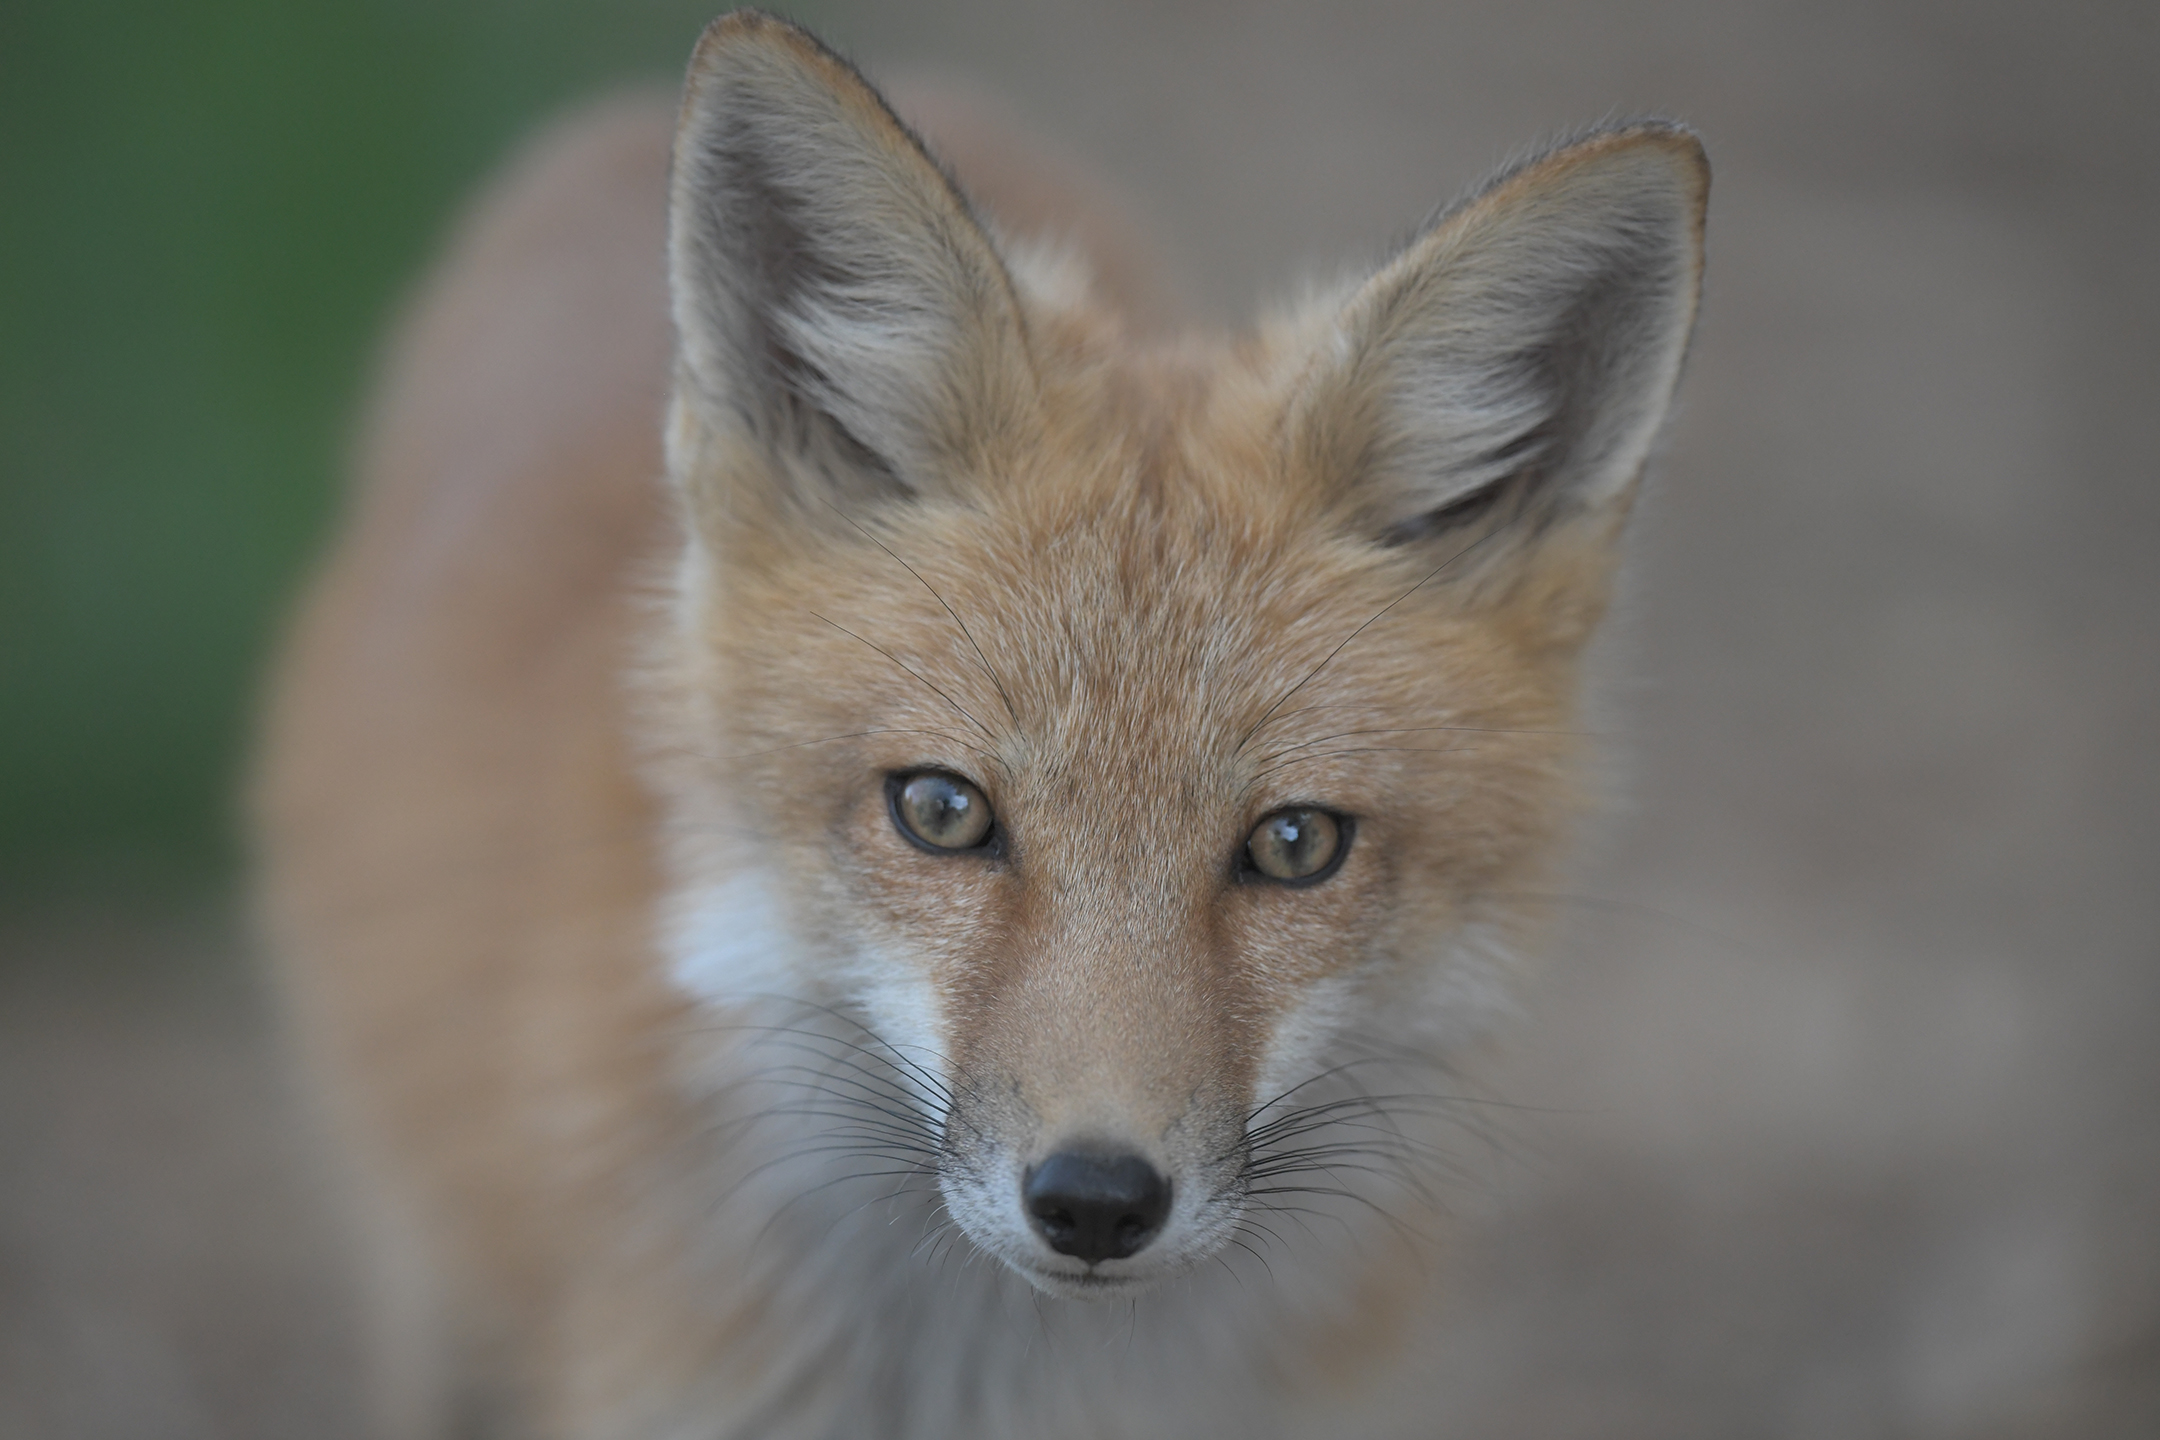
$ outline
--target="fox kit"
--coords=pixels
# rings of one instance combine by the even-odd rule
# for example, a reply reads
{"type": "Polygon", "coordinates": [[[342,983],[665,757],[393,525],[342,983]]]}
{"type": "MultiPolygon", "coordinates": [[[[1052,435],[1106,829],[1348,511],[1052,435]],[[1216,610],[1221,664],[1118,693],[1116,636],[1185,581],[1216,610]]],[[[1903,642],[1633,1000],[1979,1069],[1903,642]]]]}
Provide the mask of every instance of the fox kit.
{"type": "Polygon", "coordinates": [[[293,635],[256,791],[264,906],[297,1041],[334,1123],[367,1253],[385,1433],[401,1437],[1032,1437],[1419,1434],[1448,1164],[1477,1118],[1447,1076],[1504,1005],[1506,972],[1575,808],[1577,659],[1604,606],[1618,537],[1679,370],[1696,303],[1707,168],[1691,134],[1657,122],[1600,129],[1512,168],[1430,222],[1375,272],[1233,339],[1153,338],[1118,225],[978,128],[919,138],[854,70],[792,25],[746,10],[709,27],[672,120],[620,105],[559,132],[470,221],[393,346],[346,532],[293,635]]]}

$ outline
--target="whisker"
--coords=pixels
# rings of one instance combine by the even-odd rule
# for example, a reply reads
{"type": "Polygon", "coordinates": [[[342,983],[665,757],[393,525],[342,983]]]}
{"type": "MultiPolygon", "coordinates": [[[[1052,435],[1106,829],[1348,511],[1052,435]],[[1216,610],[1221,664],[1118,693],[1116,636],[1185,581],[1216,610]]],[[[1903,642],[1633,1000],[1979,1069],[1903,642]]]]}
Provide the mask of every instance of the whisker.
{"type": "MultiPolygon", "coordinates": [[[[1248,1131],[1248,1143],[1268,1143],[1281,1138],[1285,1128],[1354,1108],[1369,1108],[1377,1113],[1388,1106],[1426,1105],[1445,1106],[1481,1103],[1470,1098],[1435,1092],[1404,1092],[1376,1096],[1363,1093],[1298,1108],[1265,1125],[1248,1131]]],[[[1421,1112],[1429,1114],[1445,1114],[1445,1109],[1421,1112]]]]}
{"type": "Polygon", "coordinates": [[[908,572],[929,591],[958,627],[976,656],[977,662],[991,682],[1015,728],[1019,725],[1017,713],[1002,681],[990,665],[965,622],[945,599],[915,567],[891,549],[871,531],[827,498],[824,503],[908,572]]]}
{"type": "MultiPolygon", "coordinates": [[[[1281,1204],[1263,1207],[1263,1212],[1272,1215],[1285,1215],[1296,1221],[1306,1233],[1318,1241],[1308,1221],[1312,1219],[1324,1219],[1332,1221],[1339,1225],[1350,1238],[1355,1239],[1355,1231],[1342,1216],[1312,1207],[1281,1204]]],[[[1244,1223],[1259,1229],[1258,1221],[1248,1220],[1244,1223]]]]}
{"type": "MultiPolygon", "coordinates": [[[[942,689],[882,647],[813,610],[810,614],[844,634],[875,651],[930,690],[965,718],[987,738],[994,740],[992,732],[942,689]]],[[[1003,766],[1001,758],[998,763],[1003,766]]]]}
{"type": "Polygon", "coordinates": [[[877,1123],[918,1138],[927,1143],[939,1143],[943,1137],[933,1118],[922,1114],[906,1097],[867,1087],[851,1079],[798,1065],[768,1067],[741,1075],[707,1092],[717,1100],[760,1085],[785,1085],[883,1118],[874,1122],[861,1113],[853,1117],[861,1123],[877,1123]],[[834,1088],[830,1085],[856,1085],[861,1092],[834,1088]]]}
{"type": "MultiPolygon", "coordinates": [[[[760,1228],[753,1242],[753,1248],[761,1244],[774,1226],[779,1223],[794,1206],[834,1186],[859,1179],[902,1176],[919,1172],[912,1170],[885,1170],[852,1172],[832,1178],[793,1195],[773,1211],[760,1228]]],[[[826,1235],[847,1216],[834,1218],[821,1233],[826,1235]]],[[[863,1207],[859,1206],[848,1214],[856,1213],[863,1207]]]]}
{"type": "Polygon", "coordinates": [[[1447,732],[1480,734],[1588,737],[1590,732],[1555,729],[1458,725],[1434,725],[1430,726],[1369,728],[1337,732],[1305,740],[1285,747],[1260,758],[1258,764],[1269,764],[1297,751],[1336,740],[1365,736],[1447,732]]]}
{"type": "Polygon", "coordinates": [[[717,1093],[725,1093],[757,1079],[786,1078],[795,1083],[807,1083],[794,1078],[803,1075],[817,1076],[819,1080],[853,1087],[863,1093],[864,1098],[882,1107],[901,1107],[885,1111],[896,1116],[903,1110],[925,1120],[914,1108],[914,1098],[898,1080],[879,1075],[848,1055],[834,1055],[816,1050],[800,1041],[770,1041],[771,1048],[782,1050],[797,1050],[825,1061],[823,1068],[795,1063],[767,1066],[738,1078],[717,1093]],[[851,1076],[834,1073],[835,1066],[854,1072],[851,1076]]]}
{"type": "Polygon", "coordinates": [[[1426,575],[1361,624],[1277,700],[1245,734],[1236,748],[1240,751],[1293,695],[1299,692],[1367,629],[1447,569],[1500,534],[1505,533],[1517,520],[1512,518],[1468,544],[1429,571],[1426,575]]]}
{"type": "MultiPolygon", "coordinates": [[[[1370,1198],[1345,1186],[1262,1186],[1249,1191],[1249,1195],[1262,1196],[1280,1194],[1316,1195],[1344,1199],[1364,1206],[1403,1237],[1429,1243],[1429,1237],[1402,1221],[1370,1198]]],[[[1261,1208],[1273,1210],[1281,1207],[1265,1206],[1261,1208]]]]}
{"type": "MultiPolygon", "coordinates": [[[[1446,1070],[1444,1063],[1413,1052],[1407,1052],[1403,1057],[1385,1056],[1362,1056],[1337,1064],[1287,1088],[1248,1113],[1247,1123],[1296,1094],[1322,1082],[1348,1074],[1358,1068],[1378,1064],[1421,1064],[1446,1070]]],[[[1248,1131],[1248,1139],[1266,1131],[1267,1125],[1248,1131]]]]}
{"type": "MultiPolygon", "coordinates": [[[[926,1227],[925,1231],[908,1253],[908,1258],[912,1259],[927,1247],[931,1247],[957,1228],[957,1222],[946,1215],[934,1228],[926,1227]]],[[[930,1213],[943,1213],[934,1210],[930,1213]]]]}
{"type": "MultiPolygon", "coordinates": [[[[857,1029],[884,1047],[882,1052],[830,1033],[798,1027],[752,1022],[718,1022],[692,1027],[692,1033],[703,1031],[748,1031],[787,1035],[832,1042],[912,1077],[942,1103],[949,1105],[953,1098],[951,1091],[939,1077],[906,1056],[859,1021],[829,1006],[793,997],[772,997],[814,1012],[825,1014],[857,1029]]],[[[932,1054],[932,1058],[943,1062],[943,1057],[932,1054]]]]}
{"type": "MultiPolygon", "coordinates": [[[[1515,734],[1553,734],[1595,738],[1604,732],[1535,728],[1459,726],[1411,727],[1412,728],[1459,729],[1482,733],[1515,734]]],[[[1337,701],[1299,707],[1276,716],[1273,723],[1282,724],[1295,717],[1331,710],[1349,709],[1371,711],[1377,708],[1371,701],[1337,701]]],[[[1369,733],[1391,733],[1383,730],[1369,733]]]]}
{"type": "Polygon", "coordinates": [[[1241,1238],[1233,1235],[1229,1241],[1253,1256],[1267,1273],[1271,1284],[1274,1280],[1271,1266],[1264,1255],[1241,1238]]]}
{"type": "MultiPolygon", "coordinates": [[[[913,1103],[898,1071],[890,1078],[871,1069],[849,1054],[835,1054],[820,1050],[799,1039],[773,1040],[757,1041],[757,1048],[797,1052],[815,1057],[824,1062],[822,1067],[814,1067],[795,1062],[767,1067],[758,1073],[771,1075],[809,1073],[870,1090],[889,1103],[913,1103]],[[854,1073],[843,1076],[833,1072],[836,1065],[854,1073]]],[[[715,1027],[689,1030],[694,1034],[714,1033],[715,1027]]]]}
{"type": "MultiPolygon", "coordinates": [[[[796,996],[772,996],[767,998],[831,1018],[875,1042],[889,1063],[914,1076],[948,1105],[954,1097],[942,1078],[908,1056],[897,1046],[855,1016],[828,1004],[796,996]]],[[[840,1037],[825,1036],[825,1032],[799,1031],[799,1033],[833,1039],[875,1059],[878,1053],[840,1037]]],[[[935,1062],[950,1067],[949,1058],[927,1047],[914,1046],[935,1062]]]]}
{"type": "MultiPolygon", "coordinates": [[[[1268,1180],[1281,1180],[1303,1174],[1322,1174],[1340,1184],[1349,1184],[1341,1179],[1343,1174],[1359,1174],[1372,1175],[1400,1185],[1428,1202],[1437,1203],[1427,1187],[1399,1167],[1387,1167],[1350,1163],[1346,1160],[1336,1159],[1309,1162],[1284,1167],[1256,1177],[1268,1180]]],[[[1256,1189],[1247,1193],[1264,1193],[1256,1189]]]]}
{"type": "Polygon", "coordinates": [[[1438,755],[1475,753],[1475,747],[1442,747],[1364,746],[1343,748],[1295,758],[1257,770],[1249,777],[1246,787],[1248,791],[1261,779],[1294,765],[1355,754],[1372,753],[1408,753],[1438,755]]]}
{"type": "Polygon", "coordinates": [[[777,1106],[760,1110],[715,1128],[714,1133],[718,1134],[739,1124],[745,1128],[764,1121],[779,1119],[823,1119],[843,1122],[822,1132],[833,1137],[898,1147],[917,1154],[936,1155],[941,1150],[933,1137],[839,1111],[802,1106],[777,1106]]]}
{"type": "Polygon", "coordinates": [[[759,750],[722,755],[680,746],[667,748],[669,752],[720,762],[731,762],[772,755],[795,749],[834,743],[845,740],[895,734],[929,735],[954,741],[971,749],[975,747],[942,731],[918,727],[883,727],[806,740],[759,750]]]}

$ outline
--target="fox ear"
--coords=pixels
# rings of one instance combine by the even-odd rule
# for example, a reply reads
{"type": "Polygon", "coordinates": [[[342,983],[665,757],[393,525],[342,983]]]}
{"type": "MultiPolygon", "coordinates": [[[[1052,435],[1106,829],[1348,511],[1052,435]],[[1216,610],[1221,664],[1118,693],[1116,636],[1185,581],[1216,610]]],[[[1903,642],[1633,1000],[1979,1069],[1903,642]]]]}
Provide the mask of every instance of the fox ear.
{"type": "Polygon", "coordinates": [[[1487,563],[1569,519],[1603,519],[1601,542],[1620,519],[1669,401],[1693,320],[1699,284],[1708,166],[1694,135],[1673,125],[1644,124],[1594,134],[1506,172],[1442,216],[1355,293],[1326,326],[1325,340],[1291,404],[1290,432],[1303,460],[1340,487],[1359,529],[1385,543],[1408,545],[1447,531],[1454,549],[1477,542],[1487,563]]]}
{"type": "MultiPolygon", "coordinates": [[[[716,439],[739,455],[746,442],[757,473],[781,493],[766,498],[843,503],[876,495],[932,493],[1022,413],[1032,383],[1014,290],[1004,266],[953,184],[859,74],[805,31],[755,11],[737,11],[709,25],[693,57],[678,126],[671,179],[670,278],[679,345],[676,434],[716,439]]],[[[711,482],[694,460],[676,468],[692,491],[711,482]]]]}

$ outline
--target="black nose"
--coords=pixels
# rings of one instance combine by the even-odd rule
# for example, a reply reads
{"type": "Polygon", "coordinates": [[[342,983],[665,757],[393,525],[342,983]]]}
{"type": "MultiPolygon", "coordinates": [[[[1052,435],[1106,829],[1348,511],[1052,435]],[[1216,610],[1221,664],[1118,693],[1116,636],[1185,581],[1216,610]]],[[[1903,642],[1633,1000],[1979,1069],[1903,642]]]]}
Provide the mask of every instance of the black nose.
{"type": "Polygon", "coordinates": [[[1035,1226],[1054,1250],[1092,1263],[1131,1256],[1149,1244],[1167,1216],[1171,1200],[1170,1183],[1144,1160],[1136,1156],[1067,1151],[1055,1154],[1027,1172],[1023,1186],[1025,1204],[1035,1226]]]}

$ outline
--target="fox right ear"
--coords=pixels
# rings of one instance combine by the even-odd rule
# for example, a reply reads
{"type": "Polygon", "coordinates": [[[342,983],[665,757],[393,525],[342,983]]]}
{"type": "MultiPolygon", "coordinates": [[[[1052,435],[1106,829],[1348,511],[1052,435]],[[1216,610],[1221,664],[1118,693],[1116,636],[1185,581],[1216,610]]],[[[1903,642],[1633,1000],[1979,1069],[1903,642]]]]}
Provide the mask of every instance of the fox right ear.
{"type": "Polygon", "coordinates": [[[1700,280],[1708,167],[1694,135],[1675,125],[1644,123],[1596,133],[1516,167],[1441,217],[1328,318],[1292,403],[1289,424],[1302,458],[1332,483],[1362,534],[1389,545],[1413,545],[1444,536],[1447,551],[1465,554],[1464,572],[1521,574],[1556,532],[1608,548],[1667,407],[1691,330],[1700,280]]]}
{"type": "Polygon", "coordinates": [[[670,279],[679,350],[673,467],[697,511],[715,502],[739,514],[741,496],[708,493],[744,482],[744,465],[730,462],[719,477],[704,458],[708,441],[749,460],[769,502],[809,501],[809,512],[880,497],[934,493],[956,473],[976,467],[1026,409],[1033,384],[1013,285],[995,249],[952,183],[858,73],[797,26],[745,9],[712,22],[693,55],[677,132],[671,182],[670,279]]]}

